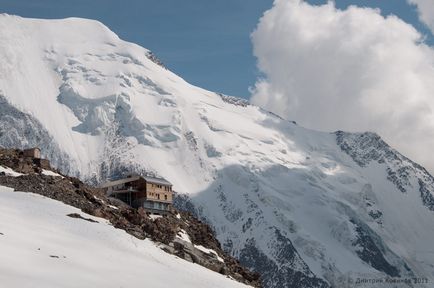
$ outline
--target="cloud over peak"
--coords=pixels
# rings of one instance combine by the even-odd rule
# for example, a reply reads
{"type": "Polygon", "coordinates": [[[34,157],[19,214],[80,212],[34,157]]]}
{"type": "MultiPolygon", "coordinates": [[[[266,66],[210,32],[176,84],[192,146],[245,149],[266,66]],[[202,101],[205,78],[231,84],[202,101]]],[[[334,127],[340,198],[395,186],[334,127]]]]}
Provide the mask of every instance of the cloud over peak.
{"type": "Polygon", "coordinates": [[[432,34],[434,35],[434,1],[432,0],[407,0],[408,2],[409,3],[414,5],[418,8],[417,9],[419,16],[419,20],[423,23],[430,29],[432,34]]]}
{"type": "Polygon", "coordinates": [[[332,2],[319,6],[311,5],[302,1],[276,0],[272,8],[265,13],[252,35],[252,40],[260,71],[264,74],[264,78],[258,79],[252,91],[252,102],[287,118],[295,120],[304,126],[321,130],[375,131],[381,135],[393,146],[408,156],[434,171],[434,158],[430,159],[434,145],[434,50],[423,42],[423,37],[415,28],[395,16],[382,17],[379,10],[352,6],[344,10],[337,9],[332,2]]]}

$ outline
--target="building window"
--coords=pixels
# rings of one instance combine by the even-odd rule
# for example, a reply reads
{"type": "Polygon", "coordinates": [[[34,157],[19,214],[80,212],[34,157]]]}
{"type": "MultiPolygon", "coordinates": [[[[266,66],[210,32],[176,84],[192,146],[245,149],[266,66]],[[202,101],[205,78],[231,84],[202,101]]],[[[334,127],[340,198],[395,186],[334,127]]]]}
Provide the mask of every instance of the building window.
{"type": "Polygon", "coordinates": [[[157,194],[157,198],[160,199],[160,194],[157,194]]]}
{"type": "Polygon", "coordinates": [[[164,195],[165,200],[167,200],[168,197],[166,196],[168,195],[164,195]]]}

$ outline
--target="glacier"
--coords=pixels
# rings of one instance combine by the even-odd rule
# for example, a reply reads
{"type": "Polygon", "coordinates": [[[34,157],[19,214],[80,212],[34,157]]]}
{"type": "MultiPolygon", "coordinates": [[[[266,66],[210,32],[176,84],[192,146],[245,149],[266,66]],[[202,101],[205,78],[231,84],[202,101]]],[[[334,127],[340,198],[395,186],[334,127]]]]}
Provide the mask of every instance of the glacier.
{"type": "Polygon", "coordinates": [[[55,20],[29,19],[3,14],[0,18],[0,146],[21,148],[39,146],[47,158],[62,172],[79,177],[87,182],[97,184],[111,177],[117,177],[132,171],[161,176],[172,182],[178,195],[175,205],[192,212],[212,226],[225,249],[247,266],[262,274],[264,287],[352,287],[357,279],[372,279],[425,277],[434,282],[434,179],[430,173],[395,150],[374,133],[321,132],[307,129],[240,99],[195,87],[171,72],[147,49],[124,41],[102,24],[92,20],[73,18],[55,20]]]}

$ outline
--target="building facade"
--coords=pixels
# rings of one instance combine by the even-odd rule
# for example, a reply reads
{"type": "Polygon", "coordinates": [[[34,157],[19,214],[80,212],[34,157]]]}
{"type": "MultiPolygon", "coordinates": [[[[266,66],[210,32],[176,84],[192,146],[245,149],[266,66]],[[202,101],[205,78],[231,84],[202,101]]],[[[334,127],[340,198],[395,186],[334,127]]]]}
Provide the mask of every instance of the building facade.
{"type": "Polygon", "coordinates": [[[32,158],[36,159],[40,159],[41,157],[41,150],[39,148],[35,147],[36,148],[25,149],[23,152],[23,156],[32,158]]]}
{"type": "Polygon", "coordinates": [[[173,201],[173,197],[172,184],[165,179],[145,176],[129,176],[129,177],[105,183],[102,187],[107,195],[121,200],[132,207],[135,208],[143,207],[147,212],[155,214],[164,214],[170,211],[173,201]]]}

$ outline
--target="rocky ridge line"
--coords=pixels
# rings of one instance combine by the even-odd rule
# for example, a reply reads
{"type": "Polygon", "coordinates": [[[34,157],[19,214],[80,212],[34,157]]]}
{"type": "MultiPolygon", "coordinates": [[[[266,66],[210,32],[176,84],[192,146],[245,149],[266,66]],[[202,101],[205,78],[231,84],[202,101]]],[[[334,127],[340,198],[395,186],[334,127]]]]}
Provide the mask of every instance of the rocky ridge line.
{"type": "Polygon", "coordinates": [[[360,167],[367,167],[371,162],[375,162],[386,165],[387,179],[393,183],[402,193],[407,193],[407,190],[414,185],[418,185],[420,196],[424,205],[433,212],[434,210],[434,177],[423,167],[404,156],[384,142],[379,135],[371,132],[359,133],[349,133],[341,131],[335,132],[337,145],[354,160],[360,167]],[[415,183],[411,180],[414,180],[412,175],[415,175],[416,180],[415,183]]]}

